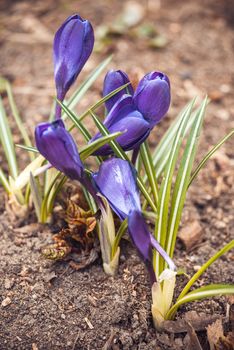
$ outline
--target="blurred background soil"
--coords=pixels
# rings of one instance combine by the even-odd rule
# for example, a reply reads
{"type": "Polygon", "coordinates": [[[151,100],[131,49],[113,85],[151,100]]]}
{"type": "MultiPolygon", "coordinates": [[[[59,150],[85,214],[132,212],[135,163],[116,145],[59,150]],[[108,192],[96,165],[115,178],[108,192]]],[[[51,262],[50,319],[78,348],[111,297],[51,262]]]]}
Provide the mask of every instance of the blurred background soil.
{"type": "MultiPolygon", "coordinates": [[[[35,124],[48,119],[54,95],[52,44],[54,33],[67,16],[76,12],[92,22],[96,35],[95,50],[77,81],[76,87],[92,69],[112,52],[113,58],[109,68],[126,70],[133,80],[152,70],[162,70],[170,77],[172,90],[172,103],[169,113],[150,137],[150,142],[153,147],[181,108],[195,96],[198,102],[207,94],[211,100],[208,110],[198,156],[198,160],[220,139],[234,127],[234,49],[234,6],[231,0],[208,0],[188,1],[176,0],[121,1],[87,0],[8,1],[0,0],[0,74],[11,82],[18,107],[27,128],[33,136],[35,124]]],[[[146,270],[128,241],[123,241],[119,275],[115,278],[110,278],[103,274],[100,259],[83,271],[73,271],[66,262],[58,263],[47,262],[41,258],[40,249],[52,240],[51,228],[31,222],[17,220],[5,210],[4,194],[1,189],[0,248],[0,349],[70,349],[191,349],[190,339],[185,333],[156,333],[153,327],[150,312],[150,291],[146,270]]],[[[210,256],[233,237],[234,218],[233,213],[234,191],[233,187],[234,139],[228,141],[209,163],[189,191],[181,229],[190,229],[199,223],[201,235],[199,243],[188,254],[180,241],[176,251],[176,263],[192,274],[210,256]]],[[[233,282],[233,254],[229,253],[214,264],[197,285],[202,285],[209,282],[233,282]]],[[[191,310],[204,317],[215,314],[224,319],[228,303],[226,298],[215,299],[182,307],[179,315],[183,317],[191,310]]],[[[103,74],[77,108],[78,115],[101,96],[103,74]]],[[[202,329],[197,334],[204,350],[209,348],[206,330],[202,329]]],[[[23,167],[28,156],[21,151],[19,155],[23,167]]],[[[0,164],[4,169],[4,157],[0,153],[0,164]]],[[[14,134],[14,142],[20,142],[19,135],[14,134]]],[[[184,277],[179,277],[181,285],[185,282],[184,277]]],[[[4,97],[7,110],[7,101],[4,97]]]]}

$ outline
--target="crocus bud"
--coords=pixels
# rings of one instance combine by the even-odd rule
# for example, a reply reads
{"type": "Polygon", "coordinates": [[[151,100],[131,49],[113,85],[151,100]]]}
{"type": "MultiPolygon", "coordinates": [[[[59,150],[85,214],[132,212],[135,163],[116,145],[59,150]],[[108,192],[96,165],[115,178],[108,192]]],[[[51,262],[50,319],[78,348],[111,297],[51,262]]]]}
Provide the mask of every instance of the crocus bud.
{"type": "Polygon", "coordinates": [[[50,164],[70,178],[76,180],[83,179],[83,174],[84,168],[81,160],[75,143],[71,135],[65,128],[63,121],[61,119],[50,123],[42,123],[37,126],[35,130],[35,135],[36,145],[39,151],[50,163],[50,164]]]}
{"type": "Polygon", "coordinates": [[[169,109],[170,101],[170,83],[168,77],[164,74],[160,72],[151,72],[144,76],[138,85],[134,95],[134,101],[138,110],[142,113],[144,117],[149,123],[152,129],[159,122],[169,109]]]}
{"type": "Polygon", "coordinates": [[[113,106],[124,94],[128,94],[133,95],[133,88],[131,84],[127,74],[124,72],[120,70],[114,71],[115,70],[110,70],[106,75],[104,80],[103,91],[103,95],[104,97],[113,91],[122,86],[128,83],[130,83],[126,88],[120,91],[112,97],[106,101],[105,106],[106,104],[106,106],[108,113],[113,106]]]}
{"type": "MultiPolygon", "coordinates": [[[[54,71],[57,94],[57,98],[62,101],[70,87],[74,82],[80,72],[88,59],[93,49],[94,41],[94,36],[93,29],[89,21],[83,19],[78,15],[76,14],[69,17],[56,32],[54,40],[54,71]]],[[[58,105],[56,113],[56,118],[60,117],[60,109],[58,105]]]]}

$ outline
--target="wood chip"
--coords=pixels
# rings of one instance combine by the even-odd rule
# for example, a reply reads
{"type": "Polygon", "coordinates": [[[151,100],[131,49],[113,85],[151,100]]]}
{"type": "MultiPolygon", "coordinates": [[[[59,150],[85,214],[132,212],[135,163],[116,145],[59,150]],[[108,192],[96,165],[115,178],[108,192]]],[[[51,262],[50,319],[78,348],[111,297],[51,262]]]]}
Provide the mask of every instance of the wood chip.
{"type": "Polygon", "coordinates": [[[88,299],[91,305],[95,307],[97,306],[97,302],[96,301],[97,299],[96,298],[91,296],[92,295],[88,295],[88,299]]]}
{"type": "Polygon", "coordinates": [[[192,350],[202,350],[202,348],[195,331],[192,325],[188,322],[187,323],[187,338],[185,342],[187,342],[187,349],[192,350]]]}
{"type": "Polygon", "coordinates": [[[219,319],[207,327],[207,335],[210,346],[210,350],[216,350],[217,348],[216,346],[219,341],[219,339],[223,337],[223,330],[222,321],[219,319]]]}
{"type": "Polygon", "coordinates": [[[195,331],[201,331],[206,329],[207,327],[218,319],[220,319],[220,315],[217,315],[207,316],[204,314],[197,315],[196,312],[192,318],[191,313],[190,313],[186,319],[178,319],[175,321],[164,321],[162,327],[163,330],[169,333],[176,333],[174,334],[181,333],[186,333],[187,331],[187,325],[188,321],[191,324],[195,331]]]}
{"type": "Polygon", "coordinates": [[[94,329],[94,327],[90,321],[86,316],[84,319],[87,324],[89,328],[90,329],[94,329]]]}
{"type": "Polygon", "coordinates": [[[197,244],[201,242],[202,236],[202,228],[198,221],[193,221],[192,223],[187,226],[181,229],[178,236],[184,245],[186,249],[188,252],[192,250],[197,244]]]}
{"type": "Polygon", "coordinates": [[[112,328],[110,336],[103,347],[102,350],[111,350],[112,348],[113,342],[115,337],[115,333],[116,334],[114,330],[112,328]]]}

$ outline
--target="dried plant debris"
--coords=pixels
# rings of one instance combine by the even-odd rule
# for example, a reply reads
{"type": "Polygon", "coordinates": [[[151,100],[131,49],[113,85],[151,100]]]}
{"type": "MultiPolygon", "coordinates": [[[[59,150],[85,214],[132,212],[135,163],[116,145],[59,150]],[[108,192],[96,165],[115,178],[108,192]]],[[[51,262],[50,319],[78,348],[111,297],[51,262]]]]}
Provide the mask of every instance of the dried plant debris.
{"type": "Polygon", "coordinates": [[[69,199],[67,203],[67,207],[65,211],[65,216],[64,218],[67,224],[67,227],[61,229],[61,231],[53,236],[55,243],[45,247],[42,251],[43,256],[51,260],[63,260],[67,257],[70,261],[70,264],[73,268],[78,269],[83,268],[96,260],[98,253],[95,244],[95,237],[93,234],[96,224],[96,219],[90,211],[86,211],[80,207],[73,200],[69,199]]]}
{"type": "Polygon", "coordinates": [[[210,347],[210,350],[233,350],[234,348],[234,332],[229,332],[225,337],[222,322],[220,319],[215,322],[207,327],[207,335],[210,347]]]}

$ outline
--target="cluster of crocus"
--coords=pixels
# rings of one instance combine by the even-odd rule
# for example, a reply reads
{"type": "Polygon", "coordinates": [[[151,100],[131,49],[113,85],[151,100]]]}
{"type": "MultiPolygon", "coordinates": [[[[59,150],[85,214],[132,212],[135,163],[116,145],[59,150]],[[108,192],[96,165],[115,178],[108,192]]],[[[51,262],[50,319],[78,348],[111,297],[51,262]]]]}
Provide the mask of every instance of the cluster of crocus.
{"type": "MultiPolygon", "coordinates": [[[[111,70],[107,74],[104,81],[103,95],[105,96],[114,90],[128,83],[129,85],[111,98],[106,103],[106,108],[108,113],[103,123],[111,133],[121,131],[125,133],[118,137],[116,140],[125,151],[136,149],[144,142],[155,125],[159,123],[168,110],[170,103],[170,83],[168,78],[165,74],[155,71],[145,75],[141,80],[138,85],[135,92],[129,79],[126,73],[120,70],[116,71],[111,70]]],[[[95,155],[110,155],[113,151],[109,145],[104,145],[95,152],[95,155]]],[[[92,138],[91,142],[101,137],[100,132],[92,138]]]]}
{"type": "MultiPolygon", "coordinates": [[[[135,173],[129,162],[116,158],[112,158],[102,163],[98,172],[90,176],[86,173],[74,140],[66,129],[62,120],[60,107],[57,106],[54,123],[43,123],[38,125],[35,132],[36,144],[39,151],[49,162],[53,166],[62,172],[72,180],[78,180],[92,195],[98,204],[102,205],[102,199],[98,196],[99,192],[106,198],[114,212],[118,215],[121,220],[128,219],[129,233],[140,255],[145,262],[149,270],[152,283],[156,280],[152,262],[152,248],[156,249],[164,258],[171,269],[175,270],[175,265],[159,244],[149,232],[141,212],[140,198],[136,184],[135,173]]],[[[104,96],[128,82],[128,86],[106,102],[107,115],[104,124],[111,133],[118,131],[125,131],[122,135],[118,136],[117,140],[125,151],[135,149],[146,139],[154,126],[158,123],[168,110],[170,102],[170,84],[167,76],[159,72],[152,72],[146,75],[139,83],[135,92],[126,74],[121,71],[110,71],[105,78],[103,92],[104,96]]],[[[95,41],[91,24],[77,15],[73,15],[66,20],[56,33],[54,43],[55,80],[57,92],[57,97],[61,102],[86,62],[91,53],[95,41]]],[[[107,143],[97,151],[94,155],[110,155],[113,151],[107,143]]],[[[93,137],[92,142],[102,136],[98,134],[93,137]]]]}

